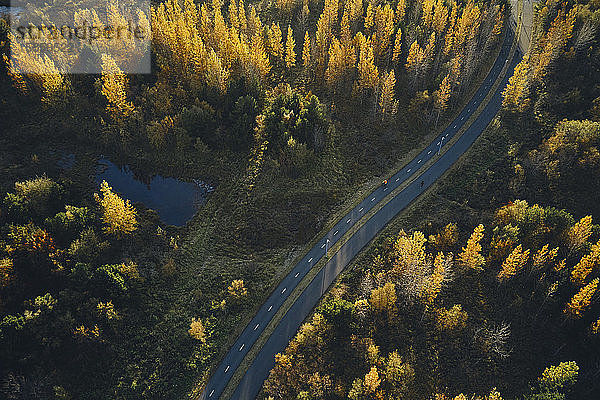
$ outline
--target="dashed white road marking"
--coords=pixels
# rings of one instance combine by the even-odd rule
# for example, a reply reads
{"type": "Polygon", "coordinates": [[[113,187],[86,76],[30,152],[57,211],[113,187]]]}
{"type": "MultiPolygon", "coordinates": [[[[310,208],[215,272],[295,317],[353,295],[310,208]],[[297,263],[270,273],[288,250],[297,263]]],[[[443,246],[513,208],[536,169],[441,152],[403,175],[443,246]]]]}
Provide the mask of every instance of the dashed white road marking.
{"type": "Polygon", "coordinates": [[[244,348],[245,344],[242,344],[239,349],[238,351],[240,351],[244,348]]]}
{"type": "Polygon", "coordinates": [[[296,273],[294,277],[297,278],[299,274],[299,273],[300,272],[296,273]]]}
{"type": "Polygon", "coordinates": [[[268,312],[270,312],[273,306],[272,305],[268,308],[268,312]]]}
{"type": "Polygon", "coordinates": [[[362,211],[364,208],[365,207],[361,207],[359,210],[359,212],[363,212],[362,211]]]}
{"type": "Polygon", "coordinates": [[[284,288],[281,293],[282,294],[288,289],[286,288],[284,288]]]}
{"type": "Polygon", "coordinates": [[[438,142],[437,144],[439,147],[440,143],[440,142],[438,142]]]}
{"type": "Polygon", "coordinates": [[[388,188],[387,187],[382,190],[386,191],[388,188]]]}
{"type": "Polygon", "coordinates": [[[422,160],[420,159],[419,158],[418,163],[421,163],[422,160]]]}
{"type": "Polygon", "coordinates": [[[230,368],[230,365],[228,365],[225,370],[225,373],[227,373],[230,368]]]}
{"type": "Polygon", "coordinates": [[[411,169],[409,168],[407,171],[407,173],[410,173],[411,169]]]}
{"type": "Polygon", "coordinates": [[[461,116],[461,121],[464,120],[464,115],[462,118],[461,116]]]}
{"type": "Polygon", "coordinates": [[[471,108],[469,108],[468,111],[469,113],[471,110],[471,108]]]}
{"type": "Polygon", "coordinates": [[[348,223],[352,220],[350,219],[349,219],[345,222],[348,223]]]}
{"type": "Polygon", "coordinates": [[[370,200],[372,201],[376,200],[375,199],[375,197],[370,200]]]}
{"type": "Polygon", "coordinates": [[[322,243],[324,244],[320,247],[323,248],[325,247],[325,243],[322,243]]]}
{"type": "Polygon", "coordinates": [[[257,325],[254,327],[254,331],[255,329],[256,331],[259,326],[259,324],[255,324],[257,325]]]}
{"type": "Polygon", "coordinates": [[[400,178],[398,178],[400,177],[396,178],[396,182],[398,182],[400,178]]]}
{"type": "Polygon", "coordinates": [[[431,150],[429,150],[427,154],[430,154],[431,152],[431,150]]]}
{"type": "Polygon", "coordinates": [[[214,392],[214,389],[210,392],[209,397],[213,397],[212,396],[214,392]]]}
{"type": "Polygon", "coordinates": [[[335,236],[335,235],[340,231],[336,230],[333,235],[335,236]]]}
{"type": "Polygon", "coordinates": [[[456,129],[457,127],[457,125],[456,125],[452,128],[456,129]]]}
{"type": "Polygon", "coordinates": [[[309,264],[313,259],[312,257],[308,260],[309,264]]]}

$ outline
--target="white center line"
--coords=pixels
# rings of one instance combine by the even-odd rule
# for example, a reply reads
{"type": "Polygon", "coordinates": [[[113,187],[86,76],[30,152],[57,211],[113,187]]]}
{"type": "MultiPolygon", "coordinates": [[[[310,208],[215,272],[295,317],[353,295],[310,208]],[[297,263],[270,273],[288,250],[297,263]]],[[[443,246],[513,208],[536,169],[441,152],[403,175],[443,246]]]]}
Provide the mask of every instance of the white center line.
{"type": "Polygon", "coordinates": [[[336,230],[333,235],[335,236],[338,232],[338,230],[336,230]]]}
{"type": "Polygon", "coordinates": [[[295,276],[295,278],[297,278],[299,274],[300,273],[296,273],[295,276]]]}
{"type": "Polygon", "coordinates": [[[245,344],[242,344],[238,351],[240,351],[244,348],[245,344]]]}
{"type": "Polygon", "coordinates": [[[255,331],[259,326],[259,324],[257,324],[254,328],[255,331]]]}
{"type": "Polygon", "coordinates": [[[210,392],[209,397],[213,397],[212,396],[214,392],[214,389],[210,392]]]}
{"type": "Polygon", "coordinates": [[[350,219],[348,219],[347,222],[348,223],[352,220],[350,219]]]}
{"type": "Polygon", "coordinates": [[[359,212],[363,212],[362,211],[364,208],[365,207],[361,207],[359,210],[359,212]]]}
{"type": "Polygon", "coordinates": [[[272,308],[272,305],[268,308],[268,312],[270,312],[272,308]]]}
{"type": "Polygon", "coordinates": [[[284,288],[281,293],[282,294],[288,289],[286,288],[284,288]]]}
{"type": "Polygon", "coordinates": [[[309,264],[313,259],[312,257],[308,260],[309,264]]]}
{"type": "Polygon", "coordinates": [[[376,200],[375,199],[375,197],[370,200],[372,201],[376,200]]]}
{"type": "Polygon", "coordinates": [[[227,373],[230,368],[230,366],[228,365],[225,370],[225,373],[227,373]]]}

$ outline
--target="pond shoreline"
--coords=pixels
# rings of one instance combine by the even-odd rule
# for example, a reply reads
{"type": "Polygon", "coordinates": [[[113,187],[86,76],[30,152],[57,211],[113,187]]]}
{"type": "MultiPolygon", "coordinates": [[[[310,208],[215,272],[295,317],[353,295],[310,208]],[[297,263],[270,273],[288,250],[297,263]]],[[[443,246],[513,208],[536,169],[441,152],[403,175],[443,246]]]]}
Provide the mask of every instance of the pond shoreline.
{"type": "MultiPolygon", "coordinates": [[[[104,179],[117,192],[133,203],[141,203],[148,208],[156,211],[161,221],[165,224],[180,227],[186,225],[206,202],[208,195],[215,190],[214,184],[210,183],[205,179],[196,178],[189,181],[178,178],[165,176],[155,173],[148,174],[131,168],[128,164],[118,165],[102,154],[98,156],[96,168],[93,174],[93,180],[98,186],[104,179]]],[[[72,153],[64,152],[56,165],[62,169],[69,170],[76,164],[76,156],[72,153]]]]}

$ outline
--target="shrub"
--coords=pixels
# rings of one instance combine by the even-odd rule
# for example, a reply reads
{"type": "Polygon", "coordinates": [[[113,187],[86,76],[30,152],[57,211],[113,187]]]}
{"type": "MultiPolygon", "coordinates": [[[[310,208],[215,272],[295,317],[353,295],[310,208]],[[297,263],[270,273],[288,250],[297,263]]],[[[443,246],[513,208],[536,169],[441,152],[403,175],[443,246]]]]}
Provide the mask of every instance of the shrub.
{"type": "Polygon", "coordinates": [[[244,281],[239,279],[237,280],[233,280],[229,287],[228,288],[228,292],[229,296],[235,299],[242,299],[240,298],[245,297],[248,295],[248,291],[244,285],[244,281]]]}
{"type": "Polygon", "coordinates": [[[83,229],[91,224],[95,218],[92,212],[86,207],[78,207],[67,205],[66,204],[64,212],[57,213],[54,217],[48,218],[44,221],[49,230],[56,234],[56,237],[63,238],[67,240],[71,240],[83,230],[83,229]]]}
{"type": "Polygon", "coordinates": [[[216,145],[220,142],[220,138],[216,135],[215,136],[217,125],[215,115],[215,110],[206,102],[201,102],[188,108],[184,108],[181,113],[181,123],[183,128],[189,136],[201,138],[204,142],[212,146],[216,145]]]}
{"type": "Polygon", "coordinates": [[[7,193],[3,201],[3,206],[9,219],[16,222],[25,222],[28,216],[31,215],[31,211],[29,207],[24,198],[16,194],[12,193],[7,193]]]}
{"type": "Polygon", "coordinates": [[[242,149],[243,148],[247,148],[253,139],[255,122],[256,116],[260,113],[256,99],[250,95],[246,95],[238,98],[231,111],[229,120],[233,122],[230,131],[230,139],[234,148],[242,149]]]}
{"type": "Polygon", "coordinates": [[[79,237],[72,242],[68,250],[68,254],[80,261],[93,263],[97,261],[104,250],[105,251],[109,246],[108,242],[100,240],[96,234],[93,228],[87,228],[80,233],[79,237]]]}
{"type": "Polygon", "coordinates": [[[125,279],[121,271],[121,265],[105,265],[96,269],[93,275],[95,283],[94,285],[96,289],[100,289],[104,293],[116,296],[122,294],[128,290],[128,287],[125,279]]]}
{"type": "Polygon", "coordinates": [[[2,258],[0,261],[0,290],[5,288],[9,286],[14,280],[14,276],[13,261],[9,258],[2,258]]]}
{"type": "Polygon", "coordinates": [[[202,343],[206,343],[207,338],[206,331],[204,325],[200,319],[193,318],[188,331],[189,335],[193,338],[202,342],[202,343]]]}
{"type": "Polygon", "coordinates": [[[44,176],[33,179],[15,183],[15,194],[20,197],[25,204],[38,216],[43,216],[47,214],[58,205],[61,186],[52,180],[44,176]]]}
{"type": "Polygon", "coordinates": [[[270,144],[270,151],[275,154],[284,149],[290,137],[311,149],[320,149],[324,143],[322,136],[325,130],[326,122],[323,111],[323,107],[316,96],[311,95],[306,98],[302,97],[301,93],[295,89],[291,89],[289,85],[282,84],[275,89],[272,97],[263,111],[266,137],[270,144]]]}

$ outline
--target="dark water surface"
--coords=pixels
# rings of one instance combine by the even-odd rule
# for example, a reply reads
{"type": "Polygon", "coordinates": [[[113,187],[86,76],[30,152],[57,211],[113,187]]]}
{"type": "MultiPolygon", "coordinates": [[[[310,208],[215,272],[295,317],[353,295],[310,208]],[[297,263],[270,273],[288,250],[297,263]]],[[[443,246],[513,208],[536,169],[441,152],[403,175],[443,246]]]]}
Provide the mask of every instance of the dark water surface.
{"type": "Polygon", "coordinates": [[[206,200],[207,195],[215,189],[199,179],[192,182],[187,182],[174,178],[164,177],[157,175],[143,179],[135,176],[128,166],[119,167],[103,157],[99,161],[98,171],[96,175],[96,180],[99,184],[104,180],[118,193],[123,197],[129,199],[132,203],[139,202],[156,211],[163,222],[170,225],[181,226],[191,219],[206,200]]]}

